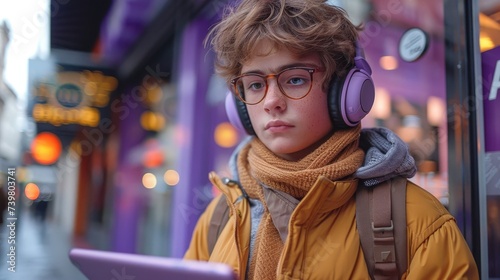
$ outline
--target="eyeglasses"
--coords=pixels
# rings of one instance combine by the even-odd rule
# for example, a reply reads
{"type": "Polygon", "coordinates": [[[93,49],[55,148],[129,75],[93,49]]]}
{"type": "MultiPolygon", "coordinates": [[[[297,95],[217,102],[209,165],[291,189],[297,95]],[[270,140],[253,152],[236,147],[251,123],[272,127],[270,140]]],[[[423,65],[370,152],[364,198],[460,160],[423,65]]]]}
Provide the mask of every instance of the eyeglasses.
{"type": "Polygon", "coordinates": [[[288,68],[276,74],[263,75],[251,73],[241,75],[231,80],[231,83],[234,88],[234,92],[241,101],[248,105],[255,105],[262,101],[266,95],[269,87],[268,78],[276,78],[278,86],[282,94],[291,99],[298,100],[307,96],[311,90],[313,83],[313,73],[323,71],[322,69],[305,67],[291,67],[293,68],[288,68]]]}

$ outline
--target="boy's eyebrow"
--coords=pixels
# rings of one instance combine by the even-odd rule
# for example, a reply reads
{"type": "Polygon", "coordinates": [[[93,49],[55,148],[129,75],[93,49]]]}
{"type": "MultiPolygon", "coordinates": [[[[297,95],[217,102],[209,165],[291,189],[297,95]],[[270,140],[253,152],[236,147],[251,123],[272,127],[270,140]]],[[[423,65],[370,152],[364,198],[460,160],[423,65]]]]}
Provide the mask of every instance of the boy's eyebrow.
{"type": "MultiPolygon", "coordinates": [[[[271,69],[271,72],[269,73],[275,74],[280,72],[286,69],[296,67],[308,67],[316,69],[319,69],[323,67],[317,65],[313,63],[306,63],[300,62],[302,63],[296,63],[286,64],[279,67],[275,69],[271,69]]],[[[242,75],[245,74],[260,74],[264,75],[267,74],[263,71],[259,69],[255,69],[257,70],[251,70],[241,73],[242,75]]]]}

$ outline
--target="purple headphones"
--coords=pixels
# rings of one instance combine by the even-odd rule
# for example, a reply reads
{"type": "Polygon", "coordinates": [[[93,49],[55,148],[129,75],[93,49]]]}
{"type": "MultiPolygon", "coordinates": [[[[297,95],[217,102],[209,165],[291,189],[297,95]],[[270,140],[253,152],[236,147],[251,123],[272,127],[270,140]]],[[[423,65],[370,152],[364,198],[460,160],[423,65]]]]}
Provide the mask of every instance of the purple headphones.
{"type": "MultiPolygon", "coordinates": [[[[328,94],[328,104],[330,117],[335,128],[347,128],[355,126],[368,114],[371,109],[374,102],[375,92],[374,85],[371,76],[372,70],[363,55],[360,47],[356,45],[355,65],[344,78],[335,77],[331,83],[328,94]]],[[[225,104],[227,116],[232,125],[250,135],[256,135],[252,125],[245,104],[230,92],[226,96],[225,104]]]]}

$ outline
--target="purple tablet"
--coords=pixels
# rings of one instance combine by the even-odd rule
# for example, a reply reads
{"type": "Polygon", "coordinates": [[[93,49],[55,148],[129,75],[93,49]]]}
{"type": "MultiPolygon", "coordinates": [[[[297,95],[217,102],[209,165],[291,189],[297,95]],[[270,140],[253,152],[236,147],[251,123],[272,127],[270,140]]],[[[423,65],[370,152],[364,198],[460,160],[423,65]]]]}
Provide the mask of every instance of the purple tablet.
{"type": "Polygon", "coordinates": [[[138,280],[145,279],[149,280],[162,279],[170,279],[195,280],[199,279],[208,280],[236,280],[238,279],[231,267],[224,264],[212,263],[197,261],[189,261],[180,259],[134,254],[112,252],[77,248],[72,248],[69,253],[70,259],[77,268],[90,280],[108,280],[113,279],[120,280],[124,279],[131,280],[138,280]]]}

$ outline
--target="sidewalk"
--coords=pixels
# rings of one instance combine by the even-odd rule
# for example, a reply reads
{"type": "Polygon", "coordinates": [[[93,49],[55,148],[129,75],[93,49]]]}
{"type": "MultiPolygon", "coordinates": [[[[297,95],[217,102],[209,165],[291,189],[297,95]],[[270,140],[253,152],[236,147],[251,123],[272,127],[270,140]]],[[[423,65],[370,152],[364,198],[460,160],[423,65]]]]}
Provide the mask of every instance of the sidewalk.
{"type": "Polygon", "coordinates": [[[49,220],[41,221],[34,218],[29,211],[24,211],[16,222],[17,229],[15,237],[16,242],[15,261],[15,272],[9,271],[8,255],[9,251],[7,246],[12,246],[7,244],[9,227],[7,227],[8,221],[6,221],[0,230],[0,280],[82,280],[86,279],[72,264],[68,258],[68,253],[73,244],[73,238],[69,234],[64,232],[55,224],[49,220]]]}

